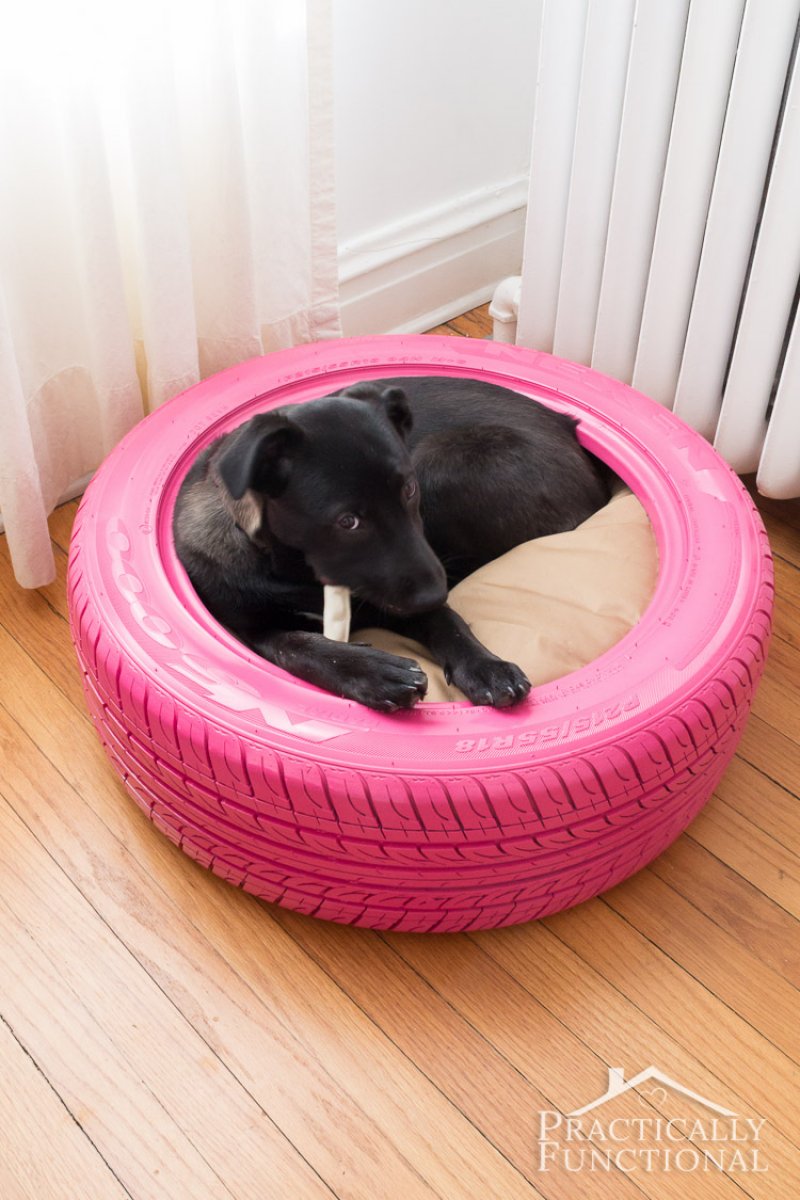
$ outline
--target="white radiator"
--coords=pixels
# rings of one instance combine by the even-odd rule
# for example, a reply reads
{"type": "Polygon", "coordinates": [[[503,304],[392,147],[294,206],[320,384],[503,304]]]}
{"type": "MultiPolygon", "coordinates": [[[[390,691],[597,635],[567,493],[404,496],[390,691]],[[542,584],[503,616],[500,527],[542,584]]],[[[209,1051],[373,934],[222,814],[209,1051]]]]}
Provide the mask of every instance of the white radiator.
{"type": "Polygon", "coordinates": [[[543,0],[524,262],[516,341],[588,364],[631,384],[673,409],[709,439],[740,474],[757,470],[759,491],[779,499],[800,495],[800,65],[797,52],[800,0],[543,0]]]}

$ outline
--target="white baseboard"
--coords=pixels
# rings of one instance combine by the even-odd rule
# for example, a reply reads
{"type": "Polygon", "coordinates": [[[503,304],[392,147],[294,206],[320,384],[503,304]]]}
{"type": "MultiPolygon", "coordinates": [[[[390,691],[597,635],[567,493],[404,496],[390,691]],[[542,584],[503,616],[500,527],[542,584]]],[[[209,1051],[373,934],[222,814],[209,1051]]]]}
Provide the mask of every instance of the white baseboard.
{"type": "Polygon", "coordinates": [[[342,322],[345,335],[423,332],[491,299],[498,281],[521,270],[527,184],[525,176],[496,187],[463,197],[449,205],[415,214],[412,218],[375,231],[341,249],[339,257],[342,322]]]}

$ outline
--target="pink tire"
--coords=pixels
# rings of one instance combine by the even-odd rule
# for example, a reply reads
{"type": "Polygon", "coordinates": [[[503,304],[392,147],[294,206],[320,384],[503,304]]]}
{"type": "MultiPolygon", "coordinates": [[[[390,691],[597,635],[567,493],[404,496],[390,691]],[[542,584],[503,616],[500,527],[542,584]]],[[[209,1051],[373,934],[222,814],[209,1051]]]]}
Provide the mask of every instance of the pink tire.
{"type": "Polygon", "coordinates": [[[131,795],[161,831],[201,864],[259,897],[320,918],[383,929],[449,931],[495,927],[544,916],[592,897],[644,867],[679,835],[710,797],[737,745],[766,656],[772,601],[771,559],[763,526],[742,484],[705,441],[669,412],[619,382],[551,356],[505,345],[454,338],[389,337],[320,343],[253,360],[201,383],[145,419],[117,447],[94,478],[79,509],[70,556],[69,589],[72,628],[89,708],[107,753],[131,795]],[[267,664],[226,633],[203,608],[175,556],[170,524],[179,483],[197,453],[215,437],[263,409],[317,397],[361,379],[407,374],[471,375],[512,388],[579,418],[582,442],[612,465],[643,501],[660,550],[654,597],[640,623],[612,649],[581,670],[538,689],[518,708],[496,710],[460,703],[420,705],[408,713],[386,716],[316,689],[267,664]]]}

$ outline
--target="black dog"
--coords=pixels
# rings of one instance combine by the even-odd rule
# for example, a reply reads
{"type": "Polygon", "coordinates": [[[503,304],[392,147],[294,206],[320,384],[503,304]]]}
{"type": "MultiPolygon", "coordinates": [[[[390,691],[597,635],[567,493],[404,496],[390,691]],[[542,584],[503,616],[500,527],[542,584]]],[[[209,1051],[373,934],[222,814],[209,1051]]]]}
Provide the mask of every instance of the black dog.
{"type": "Polygon", "coordinates": [[[458,378],[407,377],[355,385],[339,394],[259,414],[200,454],[181,486],[174,517],[175,548],[198,594],[214,617],[254,651],[300,678],[381,711],[410,707],[425,694],[427,678],[414,662],[364,645],[333,642],[320,633],[324,583],[350,588],[356,605],[354,625],[387,625],[425,644],[450,680],[474,703],[503,707],[521,701],[531,688],[521,669],[490,654],[446,603],[448,586],[523,541],[573,528],[607,502],[609,492],[603,467],[578,444],[575,420],[499,386],[458,378]]]}

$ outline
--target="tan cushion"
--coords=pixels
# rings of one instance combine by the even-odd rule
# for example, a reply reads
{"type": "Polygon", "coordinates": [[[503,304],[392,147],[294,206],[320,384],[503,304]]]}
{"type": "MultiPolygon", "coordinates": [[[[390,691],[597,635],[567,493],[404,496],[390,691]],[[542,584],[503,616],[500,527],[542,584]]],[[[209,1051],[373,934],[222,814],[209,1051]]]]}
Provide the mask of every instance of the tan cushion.
{"type": "MultiPolygon", "coordinates": [[[[603,508],[573,531],[541,538],[519,546],[462,581],[450,592],[449,603],[470,625],[476,636],[494,653],[519,665],[535,685],[544,684],[588,664],[622,638],[640,620],[654,589],[658,564],[657,551],[652,529],[642,505],[628,489],[623,489],[603,508]]],[[[428,702],[463,699],[461,691],[445,682],[443,674],[418,643],[384,630],[361,630],[351,638],[417,660],[429,677],[428,702]]]]}

